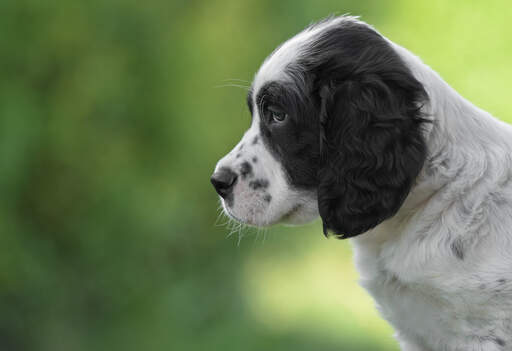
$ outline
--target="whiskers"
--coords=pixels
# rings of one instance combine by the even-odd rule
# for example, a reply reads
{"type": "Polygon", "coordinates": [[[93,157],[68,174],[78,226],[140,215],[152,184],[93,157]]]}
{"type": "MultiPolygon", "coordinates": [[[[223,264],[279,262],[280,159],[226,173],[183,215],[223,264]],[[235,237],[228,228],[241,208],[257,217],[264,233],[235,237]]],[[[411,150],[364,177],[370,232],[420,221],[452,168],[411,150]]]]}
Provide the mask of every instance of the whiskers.
{"type": "Polygon", "coordinates": [[[269,228],[267,227],[263,228],[259,227],[261,228],[257,228],[256,235],[254,242],[256,244],[260,238],[261,236],[261,243],[262,245],[265,244],[267,237],[268,232],[269,234],[269,228]]]}
{"type": "Polygon", "coordinates": [[[237,79],[226,79],[222,81],[226,83],[219,85],[213,87],[215,88],[234,87],[242,89],[246,91],[250,91],[250,82],[245,80],[237,79]]]}
{"type": "Polygon", "coordinates": [[[223,208],[222,204],[219,204],[217,211],[218,212],[216,220],[214,224],[214,226],[218,227],[219,226],[224,226],[228,224],[231,219],[227,216],[223,210],[223,208]],[[223,221],[222,223],[220,222],[223,221]]]}
{"type": "Polygon", "coordinates": [[[247,233],[245,232],[249,227],[240,222],[238,222],[230,218],[227,226],[230,231],[227,235],[227,238],[229,238],[234,234],[236,233],[238,235],[237,246],[240,246],[242,240],[245,236],[247,233]]]}
{"type": "Polygon", "coordinates": [[[229,231],[225,238],[232,238],[236,233],[237,241],[237,246],[240,246],[243,239],[247,237],[254,236],[254,244],[261,242],[261,245],[265,243],[267,239],[267,235],[269,232],[269,228],[255,227],[250,226],[240,222],[228,216],[223,209],[222,205],[221,203],[217,209],[218,213],[217,218],[214,225],[219,226],[226,227],[229,231]]]}

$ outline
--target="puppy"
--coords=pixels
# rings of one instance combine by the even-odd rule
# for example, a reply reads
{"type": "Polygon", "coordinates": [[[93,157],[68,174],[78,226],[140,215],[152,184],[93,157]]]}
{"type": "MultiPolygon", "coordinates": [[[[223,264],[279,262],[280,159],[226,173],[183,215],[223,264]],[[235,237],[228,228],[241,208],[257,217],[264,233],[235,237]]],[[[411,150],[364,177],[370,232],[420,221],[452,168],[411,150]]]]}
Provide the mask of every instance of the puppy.
{"type": "Polygon", "coordinates": [[[234,149],[218,162],[211,180],[221,199],[224,210],[232,219],[254,226],[268,226],[278,223],[301,224],[321,216],[324,234],[332,233],[341,238],[351,238],[361,285],[372,295],[381,314],[394,328],[403,351],[512,350],[512,127],[498,120],[465,100],[417,57],[379,34],[375,29],[354,17],[332,17],[310,26],[277,48],[264,62],[255,77],[246,101],[252,116],[251,126],[234,149]]]}

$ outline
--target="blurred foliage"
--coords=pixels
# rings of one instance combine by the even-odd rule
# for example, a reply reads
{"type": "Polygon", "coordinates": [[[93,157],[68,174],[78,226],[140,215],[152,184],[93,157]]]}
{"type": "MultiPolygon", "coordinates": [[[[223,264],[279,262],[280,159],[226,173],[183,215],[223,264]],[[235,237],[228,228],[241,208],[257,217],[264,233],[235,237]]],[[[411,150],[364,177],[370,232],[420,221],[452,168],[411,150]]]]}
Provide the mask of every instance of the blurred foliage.
{"type": "Polygon", "coordinates": [[[216,161],[235,144],[249,123],[244,90],[224,86],[228,78],[250,81],[259,64],[274,47],[312,21],[332,13],[360,15],[387,36],[415,52],[472,102],[502,118],[512,120],[510,95],[512,36],[510,3],[506,0],[481,2],[461,0],[450,1],[274,0],[247,1],[231,0],[87,0],[1,0],[0,5],[0,196],[0,350],[397,350],[390,327],[378,317],[369,297],[357,285],[348,242],[323,239],[318,223],[300,228],[274,228],[264,233],[248,231],[225,238],[230,229],[216,224],[218,202],[208,180],[216,161]]]}

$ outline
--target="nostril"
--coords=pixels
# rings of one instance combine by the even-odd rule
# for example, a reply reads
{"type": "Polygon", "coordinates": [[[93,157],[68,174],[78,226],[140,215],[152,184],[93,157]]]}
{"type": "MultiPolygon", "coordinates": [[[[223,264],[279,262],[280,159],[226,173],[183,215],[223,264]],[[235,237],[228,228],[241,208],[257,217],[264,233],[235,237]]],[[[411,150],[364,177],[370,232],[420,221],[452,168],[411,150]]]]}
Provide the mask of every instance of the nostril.
{"type": "Polygon", "coordinates": [[[237,174],[228,168],[221,168],[211,176],[211,182],[214,187],[216,191],[220,196],[224,198],[228,196],[232,191],[237,179],[237,174]]]}

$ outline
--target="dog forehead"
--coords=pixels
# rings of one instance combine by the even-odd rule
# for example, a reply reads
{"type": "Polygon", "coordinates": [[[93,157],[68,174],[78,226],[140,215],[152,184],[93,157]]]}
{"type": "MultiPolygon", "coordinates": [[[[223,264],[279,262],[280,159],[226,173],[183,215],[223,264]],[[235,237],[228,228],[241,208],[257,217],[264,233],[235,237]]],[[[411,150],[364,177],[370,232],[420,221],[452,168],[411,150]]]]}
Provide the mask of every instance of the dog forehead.
{"type": "Polygon", "coordinates": [[[256,74],[253,84],[253,92],[256,93],[269,81],[277,81],[286,79],[285,68],[291,63],[295,61],[300,57],[304,44],[311,40],[312,34],[307,31],[303,31],[294,37],[290,39],[277,48],[273,53],[268,56],[256,74]]]}
{"type": "Polygon", "coordinates": [[[325,31],[337,26],[347,23],[367,25],[360,21],[358,17],[352,16],[342,16],[338,17],[332,17],[317,23],[312,24],[276,48],[265,60],[256,74],[252,86],[252,93],[254,100],[261,88],[267,83],[271,81],[285,81],[288,79],[286,71],[287,66],[295,62],[308,53],[308,48],[311,44],[317,38],[325,31]]]}
{"type": "Polygon", "coordinates": [[[333,18],[310,26],[285,42],[274,50],[265,60],[256,74],[253,83],[253,99],[261,89],[268,81],[278,81],[286,80],[286,68],[289,64],[298,60],[304,54],[308,43],[309,43],[322,32],[347,18],[333,18]]]}

